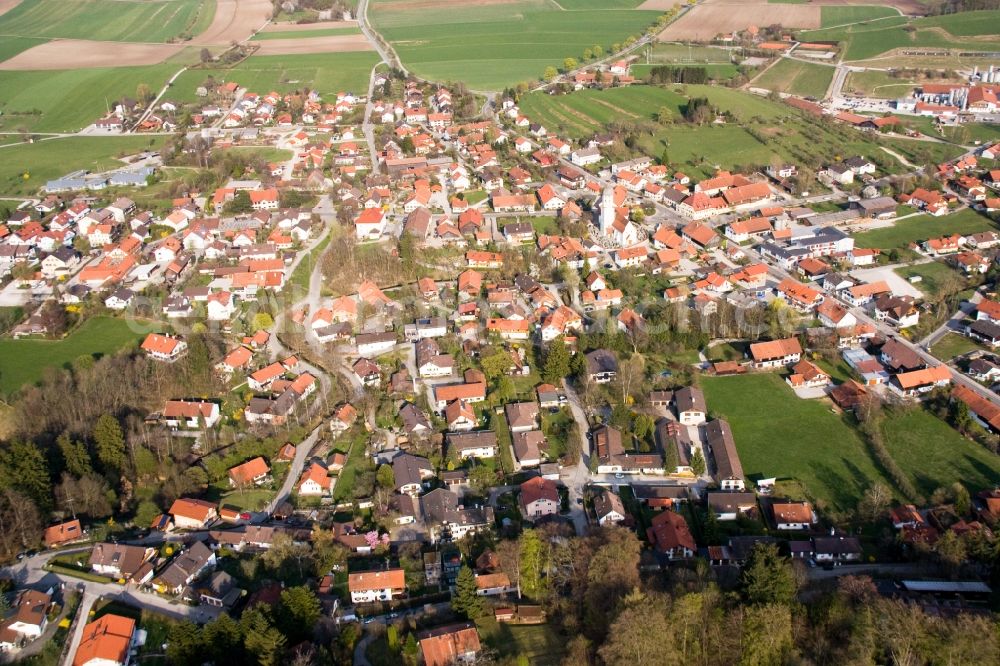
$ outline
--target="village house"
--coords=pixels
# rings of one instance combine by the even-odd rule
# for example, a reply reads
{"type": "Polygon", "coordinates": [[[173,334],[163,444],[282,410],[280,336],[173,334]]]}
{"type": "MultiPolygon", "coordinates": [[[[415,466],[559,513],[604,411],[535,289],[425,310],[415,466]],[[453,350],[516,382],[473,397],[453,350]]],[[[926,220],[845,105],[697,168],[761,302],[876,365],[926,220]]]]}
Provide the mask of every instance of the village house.
{"type": "Polygon", "coordinates": [[[270,474],[270,469],[265,459],[259,456],[229,469],[228,476],[230,486],[235,487],[245,487],[255,485],[260,485],[268,479],[270,474]]]}
{"type": "Polygon", "coordinates": [[[695,541],[683,516],[668,509],[654,516],[647,531],[647,537],[657,553],[671,560],[686,559],[693,556],[697,548],[695,541]]]}
{"type": "Polygon", "coordinates": [[[771,505],[775,528],[779,530],[806,530],[818,521],[809,502],[776,502],[771,505]]]}
{"type": "Polygon", "coordinates": [[[388,601],[395,597],[402,596],[406,590],[404,570],[399,568],[380,571],[357,572],[348,574],[348,586],[352,603],[367,603],[377,601],[388,601]]]}
{"type": "Polygon", "coordinates": [[[520,485],[520,491],[519,503],[522,515],[529,520],[533,520],[558,513],[560,502],[558,486],[555,482],[541,477],[534,477],[520,485]]]}
{"type": "Polygon", "coordinates": [[[135,620],[115,614],[107,614],[85,625],[79,645],[73,657],[72,666],[126,666],[130,663],[132,651],[137,643],[138,634],[135,620]]]}
{"type": "Polygon", "coordinates": [[[197,499],[183,498],[178,498],[173,503],[168,511],[173,519],[174,526],[179,529],[204,529],[218,518],[217,508],[215,503],[197,499]]]}
{"type": "Polygon", "coordinates": [[[750,354],[755,368],[764,369],[779,368],[799,361],[802,351],[801,346],[797,338],[784,339],[750,344],[750,354]]]}
{"type": "Polygon", "coordinates": [[[478,654],[482,650],[478,631],[473,623],[468,623],[453,624],[424,631],[418,634],[419,645],[425,666],[451,666],[455,664],[474,663],[478,654]]]}

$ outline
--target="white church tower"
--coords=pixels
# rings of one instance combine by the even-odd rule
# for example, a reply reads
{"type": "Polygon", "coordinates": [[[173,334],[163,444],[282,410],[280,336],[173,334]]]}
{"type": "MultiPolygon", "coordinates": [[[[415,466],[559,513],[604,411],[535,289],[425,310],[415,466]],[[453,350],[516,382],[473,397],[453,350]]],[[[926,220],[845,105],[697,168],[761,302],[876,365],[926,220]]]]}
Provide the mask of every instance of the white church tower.
{"type": "Polygon", "coordinates": [[[600,230],[603,235],[608,236],[612,235],[612,230],[616,217],[616,209],[614,201],[614,187],[608,184],[603,191],[600,207],[600,230]]]}

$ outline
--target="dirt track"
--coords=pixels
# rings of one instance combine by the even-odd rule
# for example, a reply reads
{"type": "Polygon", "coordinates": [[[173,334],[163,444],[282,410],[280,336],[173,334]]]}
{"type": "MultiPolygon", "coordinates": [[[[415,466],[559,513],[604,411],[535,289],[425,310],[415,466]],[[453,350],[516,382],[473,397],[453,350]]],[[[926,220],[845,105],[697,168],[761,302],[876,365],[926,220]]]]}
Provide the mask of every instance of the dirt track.
{"type": "Polygon", "coordinates": [[[355,21],[321,21],[323,22],[305,23],[269,23],[262,32],[294,32],[333,29],[358,28],[358,23],[355,21]]]}
{"type": "Polygon", "coordinates": [[[709,40],[719,34],[745,30],[752,25],[757,27],[779,24],[786,28],[820,28],[820,7],[816,5],[766,4],[748,3],[732,4],[712,3],[694,7],[679,19],[666,27],[659,35],[660,41],[709,40]]]}
{"type": "Polygon", "coordinates": [[[150,65],[160,63],[185,48],[182,44],[147,44],[112,42],[104,42],[85,40],[54,40],[39,45],[20,53],[9,59],[0,63],[0,70],[51,70],[80,69],[92,67],[118,67],[123,65],[150,65]]]}
{"type": "Polygon", "coordinates": [[[1,15],[9,11],[19,4],[21,0],[0,0],[0,15],[1,15]]]}
{"type": "Polygon", "coordinates": [[[248,38],[269,19],[272,9],[272,4],[267,0],[217,0],[216,10],[212,23],[205,32],[197,36],[186,44],[199,46],[206,45],[227,45],[234,41],[239,42],[248,38]]]}
{"type": "Polygon", "coordinates": [[[300,54],[329,53],[374,50],[363,34],[357,34],[303,39],[283,39],[265,40],[254,43],[261,45],[255,55],[277,55],[300,54]]]}
{"type": "MultiPolygon", "coordinates": [[[[806,4],[790,6],[795,7],[809,7],[859,5],[880,5],[893,7],[907,14],[916,15],[921,15],[927,12],[919,0],[807,0],[806,4]]],[[[647,0],[636,9],[663,11],[670,9],[676,4],[676,0],[647,0]]],[[[702,0],[700,5],[704,6],[723,5],[735,5],[734,0],[702,0]]],[[[763,5],[768,4],[767,0],[743,0],[739,5],[763,5]]]]}

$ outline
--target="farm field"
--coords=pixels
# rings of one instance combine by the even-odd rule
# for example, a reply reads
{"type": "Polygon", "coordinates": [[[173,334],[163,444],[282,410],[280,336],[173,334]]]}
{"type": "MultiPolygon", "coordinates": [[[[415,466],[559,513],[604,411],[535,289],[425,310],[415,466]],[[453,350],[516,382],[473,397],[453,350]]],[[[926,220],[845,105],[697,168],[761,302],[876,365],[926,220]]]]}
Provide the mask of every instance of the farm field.
{"type": "Polygon", "coordinates": [[[127,136],[123,137],[68,137],[3,148],[3,159],[0,163],[0,191],[12,195],[26,195],[34,193],[48,180],[78,169],[104,170],[124,165],[114,156],[131,154],[161,145],[165,137],[127,136]]]}
{"type": "Polygon", "coordinates": [[[906,280],[919,275],[921,281],[913,285],[927,296],[933,296],[940,292],[946,284],[963,283],[964,278],[957,270],[939,261],[931,262],[896,268],[895,272],[906,280]]]}
{"type": "Polygon", "coordinates": [[[165,42],[184,37],[189,38],[206,30],[215,14],[215,0],[117,0],[113,2],[101,2],[97,0],[23,0],[18,6],[0,17],[0,35],[12,35],[28,37],[65,38],[130,42],[165,42]]]}
{"type": "Polygon", "coordinates": [[[753,86],[775,91],[788,93],[821,99],[825,96],[833,77],[835,69],[832,67],[804,62],[788,58],[783,58],[753,81],[753,86]]]}
{"type": "Polygon", "coordinates": [[[327,96],[342,91],[366,91],[371,70],[378,61],[378,56],[371,52],[349,52],[347,53],[265,56],[252,56],[232,69],[202,69],[185,71],[175,82],[168,95],[172,99],[185,102],[197,101],[196,89],[210,76],[219,81],[234,81],[253,91],[270,91],[287,92],[307,87],[327,96]]]}
{"type": "Polygon", "coordinates": [[[947,361],[970,352],[982,349],[984,348],[972,340],[962,335],[950,331],[930,348],[930,353],[940,360],[947,361]]]}
{"type": "Polygon", "coordinates": [[[822,25],[820,7],[797,4],[774,4],[737,2],[730,0],[726,2],[714,2],[698,4],[664,29],[659,36],[660,41],[707,41],[722,33],[745,30],[748,25],[766,26],[780,25],[786,28],[818,28],[822,25]]]}
{"type": "Polygon", "coordinates": [[[129,320],[105,317],[95,317],[86,321],[62,340],[19,339],[0,339],[0,366],[3,370],[0,374],[0,391],[7,396],[25,384],[35,382],[41,379],[46,368],[63,366],[84,355],[100,356],[112,353],[141,340],[145,333],[141,331],[142,323],[136,331],[131,330],[129,320]]]}
{"type": "Polygon", "coordinates": [[[38,132],[75,132],[92,123],[107,113],[107,104],[124,96],[134,97],[139,84],[147,84],[151,90],[158,90],[180,67],[175,62],[143,67],[99,68],[53,71],[0,71],[0,127],[5,131],[18,131],[22,128],[38,132]]]}
{"type": "Polygon", "coordinates": [[[912,242],[924,241],[929,238],[955,233],[964,234],[996,229],[996,227],[988,218],[968,209],[940,217],[921,215],[900,220],[893,226],[860,233],[854,235],[856,247],[865,248],[877,248],[881,249],[904,248],[912,242]]]}
{"type": "Polygon", "coordinates": [[[3,36],[0,40],[0,62],[4,61],[20,53],[46,42],[47,40],[39,38],[3,36]]]}
{"type": "Polygon", "coordinates": [[[910,20],[902,17],[837,28],[803,31],[799,37],[812,40],[834,40],[847,43],[844,59],[850,61],[864,60],[897,48],[911,47],[918,48],[966,49],[972,51],[994,51],[1000,49],[1000,40],[997,36],[996,26],[1000,23],[1000,10],[985,10],[910,20]]]}
{"type": "MultiPolygon", "coordinates": [[[[739,73],[739,66],[732,64],[719,64],[711,63],[707,64],[689,63],[674,63],[673,66],[686,67],[697,67],[705,69],[708,77],[717,81],[724,81],[730,79],[739,73]]],[[[642,79],[648,75],[654,67],[672,64],[670,63],[660,63],[656,64],[636,64],[631,67],[632,75],[637,79],[642,79]]]]}
{"type": "Polygon", "coordinates": [[[362,31],[356,27],[342,27],[340,28],[334,28],[307,30],[291,31],[263,31],[256,34],[251,38],[251,41],[262,41],[286,39],[305,39],[323,37],[358,34],[362,31]]]}
{"type": "Polygon", "coordinates": [[[946,423],[927,411],[919,408],[912,408],[899,413],[889,413],[883,426],[885,444],[890,454],[919,491],[928,497],[937,488],[959,481],[965,484],[971,493],[991,488],[1000,482],[1000,458],[975,442],[968,440],[946,423]]]}
{"type": "Polygon", "coordinates": [[[255,56],[260,57],[279,55],[309,55],[373,50],[372,45],[362,33],[358,32],[354,34],[303,39],[298,38],[267,40],[260,42],[260,47],[255,56]]]}
{"type": "Polygon", "coordinates": [[[612,44],[622,42],[631,35],[638,36],[658,17],[659,13],[626,9],[562,11],[543,0],[535,0],[481,5],[471,0],[453,0],[447,3],[431,3],[423,1],[381,0],[370,5],[369,15],[375,27],[393,46],[404,64],[416,74],[434,80],[466,82],[473,89],[498,89],[521,82],[539,79],[548,66],[560,67],[567,56],[581,59],[584,49],[598,44],[608,51],[612,44]]]}
{"type": "Polygon", "coordinates": [[[815,500],[823,500],[839,510],[853,509],[866,488],[875,481],[887,482],[877,467],[860,435],[844,418],[831,412],[826,401],[800,400],[777,373],[763,373],[729,377],[703,378],[701,382],[710,413],[727,419],[730,423],[745,475],[751,478],[771,477],[792,478],[803,485],[807,494],[815,500]]]}

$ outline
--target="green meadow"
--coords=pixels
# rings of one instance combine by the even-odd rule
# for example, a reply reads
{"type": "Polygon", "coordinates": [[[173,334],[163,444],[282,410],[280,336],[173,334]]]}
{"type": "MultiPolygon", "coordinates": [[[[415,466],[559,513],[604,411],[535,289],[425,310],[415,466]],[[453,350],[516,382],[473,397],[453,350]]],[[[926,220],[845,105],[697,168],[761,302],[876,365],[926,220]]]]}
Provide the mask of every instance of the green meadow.
{"type": "Polygon", "coordinates": [[[134,331],[130,320],[117,318],[95,317],[86,321],[61,340],[26,339],[0,339],[0,391],[7,396],[25,385],[39,381],[48,367],[59,368],[71,363],[81,356],[101,356],[112,353],[141,341],[145,334],[141,331],[148,327],[140,322],[134,331]]]}
{"type": "Polygon", "coordinates": [[[98,171],[123,166],[118,157],[136,153],[146,149],[155,149],[163,143],[164,136],[127,136],[73,137],[37,141],[32,144],[22,144],[0,148],[0,190],[3,194],[21,196],[34,193],[48,181],[79,169],[98,171]]]}
{"type": "Polygon", "coordinates": [[[146,84],[152,92],[159,91],[163,85],[180,67],[176,62],[167,62],[153,66],[44,71],[0,71],[0,127],[5,131],[18,131],[22,129],[39,132],[75,132],[89,125],[106,113],[110,105],[125,96],[134,98],[139,84],[146,84]]]}
{"type": "Polygon", "coordinates": [[[270,91],[285,92],[306,88],[316,90],[322,95],[330,95],[345,91],[366,92],[371,70],[379,60],[375,52],[346,52],[340,53],[293,55],[252,56],[231,69],[192,69],[185,72],[175,81],[167,97],[182,102],[197,101],[196,90],[210,75],[217,81],[234,81],[254,92],[265,93],[270,91]]]}
{"type": "Polygon", "coordinates": [[[834,67],[810,63],[790,58],[782,58],[759,77],[753,81],[753,86],[775,91],[822,99],[826,94],[832,80],[835,71],[834,67]]]}

